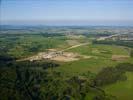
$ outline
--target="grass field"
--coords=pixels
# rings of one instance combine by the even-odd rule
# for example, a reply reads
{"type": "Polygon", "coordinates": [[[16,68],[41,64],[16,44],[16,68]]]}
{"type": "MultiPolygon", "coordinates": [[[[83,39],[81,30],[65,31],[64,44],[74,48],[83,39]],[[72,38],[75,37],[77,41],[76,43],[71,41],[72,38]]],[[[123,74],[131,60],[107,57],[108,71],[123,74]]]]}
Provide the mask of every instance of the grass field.
{"type": "Polygon", "coordinates": [[[126,73],[127,79],[126,81],[121,81],[111,85],[105,87],[106,94],[107,93],[115,96],[119,99],[117,100],[133,100],[133,72],[128,72],[126,73]]]}
{"type": "Polygon", "coordinates": [[[56,68],[56,70],[57,70],[64,73],[65,74],[72,76],[73,75],[77,75],[81,74],[80,75],[89,71],[93,72],[91,73],[96,73],[100,71],[102,68],[107,67],[114,66],[118,64],[119,63],[128,62],[132,62],[133,60],[132,58],[129,58],[123,61],[118,61],[120,62],[114,61],[112,61],[111,56],[114,55],[128,55],[128,50],[127,50],[123,47],[116,46],[104,45],[94,45],[90,44],[88,45],[79,47],[71,49],[72,50],[67,50],[70,52],[74,52],[85,55],[92,56],[92,58],[87,59],[83,59],[76,61],[64,63],[62,63],[60,67],[56,68]]]}
{"type": "Polygon", "coordinates": [[[112,45],[100,45],[90,44],[88,45],[76,48],[70,50],[68,51],[80,53],[81,54],[90,55],[104,57],[109,57],[114,54],[115,56],[115,54],[118,55],[128,55],[128,51],[123,47],[112,45]]]}

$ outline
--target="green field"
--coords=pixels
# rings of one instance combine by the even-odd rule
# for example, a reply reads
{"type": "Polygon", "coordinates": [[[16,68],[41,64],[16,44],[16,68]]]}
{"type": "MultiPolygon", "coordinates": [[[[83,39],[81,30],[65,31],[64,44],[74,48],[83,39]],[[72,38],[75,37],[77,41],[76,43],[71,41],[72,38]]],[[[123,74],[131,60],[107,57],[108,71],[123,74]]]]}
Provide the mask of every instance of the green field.
{"type": "Polygon", "coordinates": [[[116,46],[102,45],[96,45],[88,44],[90,45],[78,47],[73,49],[69,50],[69,52],[74,52],[85,55],[92,56],[92,58],[87,59],[83,59],[76,61],[66,63],[62,63],[60,67],[56,68],[56,70],[58,70],[64,73],[67,73],[69,75],[77,75],[82,74],[86,72],[90,71],[94,73],[95,73],[99,72],[102,68],[107,67],[114,66],[118,64],[119,63],[128,62],[132,62],[133,60],[132,58],[126,59],[127,60],[116,62],[118,61],[112,61],[111,58],[112,55],[128,55],[128,50],[127,50],[123,47],[116,46]]]}
{"type": "Polygon", "coordinates": [[[79,54],[89,55],[103,57],[108,57],[108,58],[112,56],[110,55],[128,55],[128,53],[127,49],[126,49],[123,47],[112,45],[101,45],[103,44],[99,45],[91,44],[84,46],[75,48],[71,50],[68,51],[74,52],[81,53],[79,54]]]}
{"type": "Polygon", "coordinates": [[[132,100],[133,98],[133,72],[128,72],[126,73],[127,79],[126,81],[121,81],[111,85],[107,86],[106,86],[104,90],[109,94],[116,96],[118,99],[119,100],[132,100]]]}

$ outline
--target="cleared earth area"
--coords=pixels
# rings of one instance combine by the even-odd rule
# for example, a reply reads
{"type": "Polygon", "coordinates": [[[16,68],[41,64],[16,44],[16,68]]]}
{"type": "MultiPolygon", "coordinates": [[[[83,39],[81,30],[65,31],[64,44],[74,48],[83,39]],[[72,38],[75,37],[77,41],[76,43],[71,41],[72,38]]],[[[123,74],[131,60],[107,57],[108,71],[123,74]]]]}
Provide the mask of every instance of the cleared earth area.
{"type": "Polygon", "coordinates": [[[66,62],[78,60],[82,58],[87,59],[87,58],[91,58],[91,56],[82,55],[77,53],[67,52],[65,52],[65,51],[75,48],[89,44],[87,43],[82,43],[80,44],[71,46],[71,47],[61,50],[60,51],[55,49],[48,49],[47,52],[43,52],[39,53],[36,55],[23,59],[17,60],[18,61],[22,61],[27,60],[31,61],[40,60],[53,60],[57,61],[66,62]]]}

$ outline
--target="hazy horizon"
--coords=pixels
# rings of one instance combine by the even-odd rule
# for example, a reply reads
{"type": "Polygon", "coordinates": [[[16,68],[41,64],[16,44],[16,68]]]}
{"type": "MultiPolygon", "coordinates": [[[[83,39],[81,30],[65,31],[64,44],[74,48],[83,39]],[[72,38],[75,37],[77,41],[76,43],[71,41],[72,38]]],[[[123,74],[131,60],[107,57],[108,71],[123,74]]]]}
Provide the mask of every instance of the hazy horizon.
{"type": "Polygon", "coordinates": [[[129,0],[37,0],[39,1],[33,0],[25,0],[21,1],[17,0],[2,0],[0,4],[1,5],[1,9],[0,20],[2,26],[2,24],[24,25],[53,25],[58,26],[63,25],[67,25],[69,26],[74,25],[78,26],[91,25],[115,26],[133,26],[133,12],[132,14],[133,8],[133,1],[129,0]]]}

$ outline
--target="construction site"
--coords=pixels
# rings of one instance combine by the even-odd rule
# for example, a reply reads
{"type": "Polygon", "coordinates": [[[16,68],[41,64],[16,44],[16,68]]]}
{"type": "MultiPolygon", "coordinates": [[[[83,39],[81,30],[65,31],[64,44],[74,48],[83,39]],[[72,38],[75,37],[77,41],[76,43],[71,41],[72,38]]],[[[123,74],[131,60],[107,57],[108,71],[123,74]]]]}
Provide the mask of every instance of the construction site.
{"type": "Polygon", "coordinates": [[[24,60],[34,61],[39,60],[51,60],[65,62],[73,61],[78,60],[82,58],[87,59],[87,58],[91,58],[91,56],[81,55],[77,53],[67,52],[67,50],[71,50],[70,49],[85,45],[89,44],[87,43],[83,43],[81,44],[75,45],[65,49],[61,50],[52,49],[48,49],[47,52],[41,52],[35,55],[21,60],[21,61],[24,60]]]}

